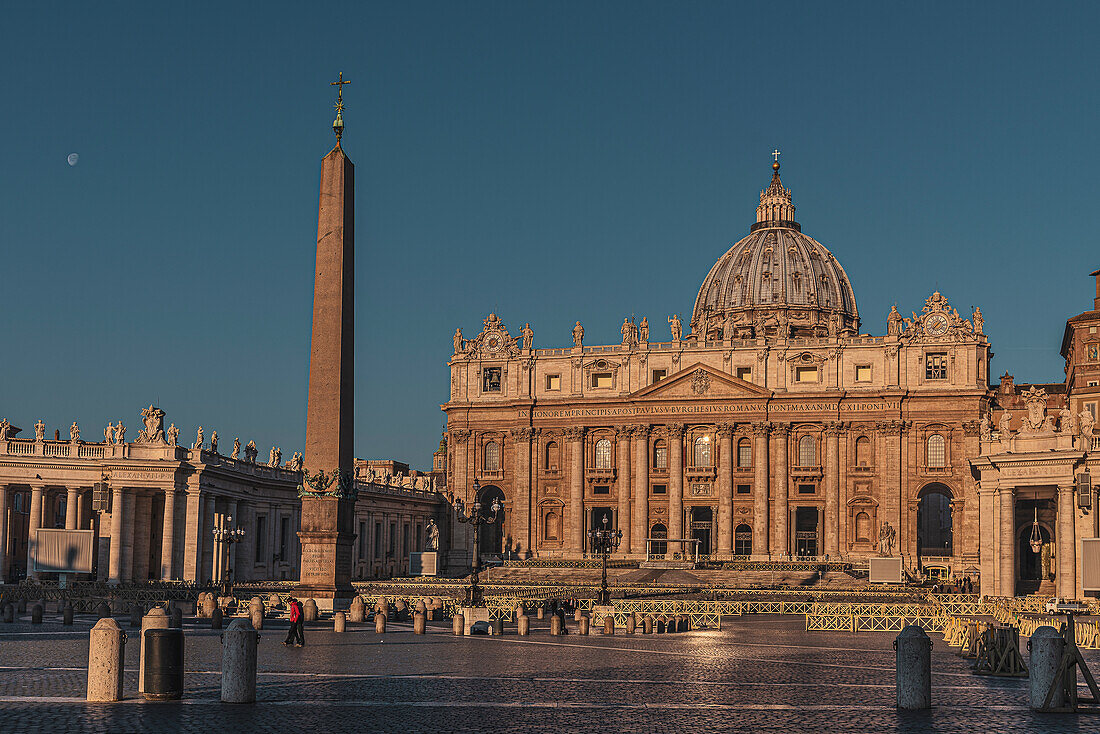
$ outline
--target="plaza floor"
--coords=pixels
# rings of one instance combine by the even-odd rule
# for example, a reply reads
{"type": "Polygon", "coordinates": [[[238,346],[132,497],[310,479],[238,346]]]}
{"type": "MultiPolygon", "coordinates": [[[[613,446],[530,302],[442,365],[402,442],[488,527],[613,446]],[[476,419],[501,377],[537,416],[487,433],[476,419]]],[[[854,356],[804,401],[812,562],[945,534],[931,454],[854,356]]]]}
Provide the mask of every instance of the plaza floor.
{"type": "MultiPolygon", "coordinates": [[[[545,622],[535,624],[529,637],[518,637],[513,626],[502,637],[453,637],[448,625],[430,625],[427,636],[413,636],[410,625],[392,622],[386,635],[375,635],[372,625],[351,625],[343,635],[332,632],[330,622],[307,627],[304,649],[282,647],[286,624],[276,620],[260,633],[258,702],[252,706],[220,703],[220,633],[201,620],[185,620],[186,694],[182,702],[148,703],[137,696],[137,632],[119,620],[130,637],[126,649],[126,701],[116,704],[85,703],[89,618],[78,616],[75,627],[62,627],[52,614],[43,625],[30,625],[28,617],[0,627],[0,732],[75,731],[133,732],[208,731],[549,732],[604,731],[627,732],[743,731],[762,732],[911,732],[1100,731],[1100,716],[1036,715],[1026,709],[1027,680],[979,677],[934,634],[932,711],[906,714],[895,710],[893,633],[806,633],[802,617],[750,616],[728,621],[722,631],[697,631],[665,635],[604,635],[549,637],[545,622]]],[[[1092,670],[1100,673],[1100,653],[1085,651],[1092,670]]]]}

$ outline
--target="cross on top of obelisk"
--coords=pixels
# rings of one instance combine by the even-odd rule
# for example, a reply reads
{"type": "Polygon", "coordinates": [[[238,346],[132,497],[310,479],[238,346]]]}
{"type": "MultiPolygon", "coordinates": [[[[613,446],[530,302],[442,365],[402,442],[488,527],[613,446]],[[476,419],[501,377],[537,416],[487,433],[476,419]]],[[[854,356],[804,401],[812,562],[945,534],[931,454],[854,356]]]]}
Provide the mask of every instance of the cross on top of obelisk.
{"type": "Polygon", "coordinates": [[[337,139],[337,146],[339,146],[344,126],[342,119],[342,113],[344,106],[342,99],[342,86],[351,82],[348,80],[343,80],[341,71],[339,73],[338,80],[330,83],[333,86],[337,86],[338,90],[338,98],[335,107],[337,114],[333,124],[333,129],[337,139]]]}
{"type": "Polygon", "coordinates": [[[772,154],[774,158],[775,162],[778,162],[779,156],[781,155],[780,151],[777,150],[779,149],[775,149],[772,154]]]}

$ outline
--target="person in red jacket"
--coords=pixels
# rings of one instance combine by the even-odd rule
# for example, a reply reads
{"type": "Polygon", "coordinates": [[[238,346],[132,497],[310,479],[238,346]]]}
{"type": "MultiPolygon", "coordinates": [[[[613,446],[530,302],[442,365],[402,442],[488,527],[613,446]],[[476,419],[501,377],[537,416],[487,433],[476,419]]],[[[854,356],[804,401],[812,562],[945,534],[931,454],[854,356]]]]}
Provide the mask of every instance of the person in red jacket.
{"type": "Polygon", "coordinates": [[[297,599],[291,598],[289,602],[289,613],[290,627],[286,638],[283,643],[286,646],[293,644],[298,647],[304,646],[304,620],[301,606],[297,599]]]}

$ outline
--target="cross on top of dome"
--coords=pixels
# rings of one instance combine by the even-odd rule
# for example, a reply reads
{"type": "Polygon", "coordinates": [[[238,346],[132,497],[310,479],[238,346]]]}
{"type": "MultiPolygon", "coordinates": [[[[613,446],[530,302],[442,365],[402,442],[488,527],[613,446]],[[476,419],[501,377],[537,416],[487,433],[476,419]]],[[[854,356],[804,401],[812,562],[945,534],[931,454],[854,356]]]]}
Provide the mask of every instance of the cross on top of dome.
{"type": "Polygon", "coordinates": [[[772,179],[767,189],[761,191],[760,200],[756,213],[756,224],[752,227],[752,231],[767,227],[784,227],[799,230],[800,228],[794,218],[795,208],[792,203],[791,191],[783,186],[779,174],[780,165],[778,161],[780,154],[779,150],[775,149],[772,154],[774,158],[772,179]]]}

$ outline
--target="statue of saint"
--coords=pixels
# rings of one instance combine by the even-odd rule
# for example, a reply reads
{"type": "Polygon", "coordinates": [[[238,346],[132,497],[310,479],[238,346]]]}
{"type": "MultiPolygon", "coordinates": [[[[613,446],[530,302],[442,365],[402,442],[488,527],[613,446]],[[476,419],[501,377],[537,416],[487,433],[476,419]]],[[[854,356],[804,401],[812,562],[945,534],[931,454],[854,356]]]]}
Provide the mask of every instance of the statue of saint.
{"type": "Polygon", "coordinates": [[[211,448],[210,447],[211,452],[217,454],[218,450],[217,448],[218,442],[218,435],[216,430],[212,432],[210,444],[211,448]]]}
{"type": "Polygon", "coordinates": [[[1008,438],[1012,435],[1011,426],[1011,414],[1009,411],[1005,411],[1000,418],[998,422],[998,428],[1002,440],[1008,438]]]}
{"type": "Polygon", "coordinates": [[[10,431],[10,422],[5,418],[0,421],[0,441],[4,441],[8,440],[8,436],[10,431]]]}
{"type": "Polygon", "coordinates": [[[254,442],[251,439],[245,448],[246,461],[250,463],[255,463],[255,460],[258,455],[258,449],[254,442]]]}
{"type": "Polygon", "coordinates": [[[115,438],[117,443],[121,445],[125,443],[126,428],[123,424],[120,419],[115,430],[116,437],[115,438]]]}
{"type": "Polygon", "coordinates": [[[668,323],[670,324],[672,340],[675,341],[680,341],[682,338],[682,323],[677,314],[675,314],[668,318],[668,323]]]}
{"type": "Polygon", "coordinates": [[[624,321],[621,327],[622,341],[623,346],[629,346],[631,343],[631,337],[632,325],[627,318],[624,317],[624,321]]]}
{"type": "Polygon", "coordinates": [[[434,519],[430,519],[426,529],[426,539],[425,550],[430,552],[439,551],[439,531],[438,526],[434,523],[434,519]]]}
{"type": "Polygon", "coordinates": [[[70,438],[73,443],[79,441],[80,435],[80,430],[75,420],[70,427],[70,438]]]}
{"type": "Polygon", "coordinates": [[[113,445],[115,438],[115,430],[113,424],[109,422],[103,433],[104,435],[104,443],[107,445],[113,445]]]}
{"type": "Polygon", "coordinates": [[[453,338],[453,342],[454,354],[459,354],[463,352],[463,338],[461,328],[456,328],[456,330],[453,338]]]}
{"type": "Polygon", "coordinates": [[[1095,419],[1092,413],[1088,410],[1084,410],[1079,414],[1080,424],[1080,434],[1086,447],[1090,447],[1095,423],[1095,419]]]}
{"type": "Polygon", "coordinates": [[[991,441],[992,422],[989,413],[983,413],[980,423],[979,429],[980,431],[980,441],[987,442],[991,441]]]}
{"type": "Polygon", "coordinates": [[[1073,436],[1077,434],[1079,428],[1076,415],[1070,408],[1062,408],[1059,413],[1059,427],[1061,433],[1073,436]]]}
{"type": "Polygon", "coordinates": [[[896,533],[893,527],[889,523],[885,521],[881,523],[879,538],[879,550],[880,556],[887,557],[891,556],[892,554],[896,533]]]}
{"type": "Polygon", "coordinates": [[[166,432],[167,436],[167,442],[173,446],[177,445],[179,430],[172,422],[166,432]]]}
{"type": "Polygon", "coordinates": [[[984,335],[984,318],[979,307],[975,307],[973,315],[973,330],[976,335],[984,335]]]}
{"type": "Polygon", "coordinates": [[[192,448],[197,449],[202,449],[204,444],[204,432],[202,426],[199,426],[197,430],[196,439],[194,444],[192,448]]]}
{"type": "Polygon", "coordinates": [[[234,437],[233,450],[231,456],[232,459],[238,459],[241,445],[240,444],[239,437],[234,437]]]}
{"type": "Polygon", "coordinates": [[[643,316],[639,326],[639,341],[646,344],[649,340],[649,326],[647,318],[643,316]]]}
{"type": "Polygon", "coordinates": [[[584,334],[584,330],[579,321],[577,321],[572,331],[574,347],[581,348],[584,334]]]}
{"type": "Polygon", "coordinates": [[[527,351],[531,350],[533,338],[533,330],[530,328],[529,323],[526,323],[521,332],[523,344],[523,349],[527,351]]]}
{"type": "Polygon", "coordinates": [[[276,468],[280,466],[281,462],[281,450],[277,447],[273,447],[272,452],[272,466],[276,468]]]}

